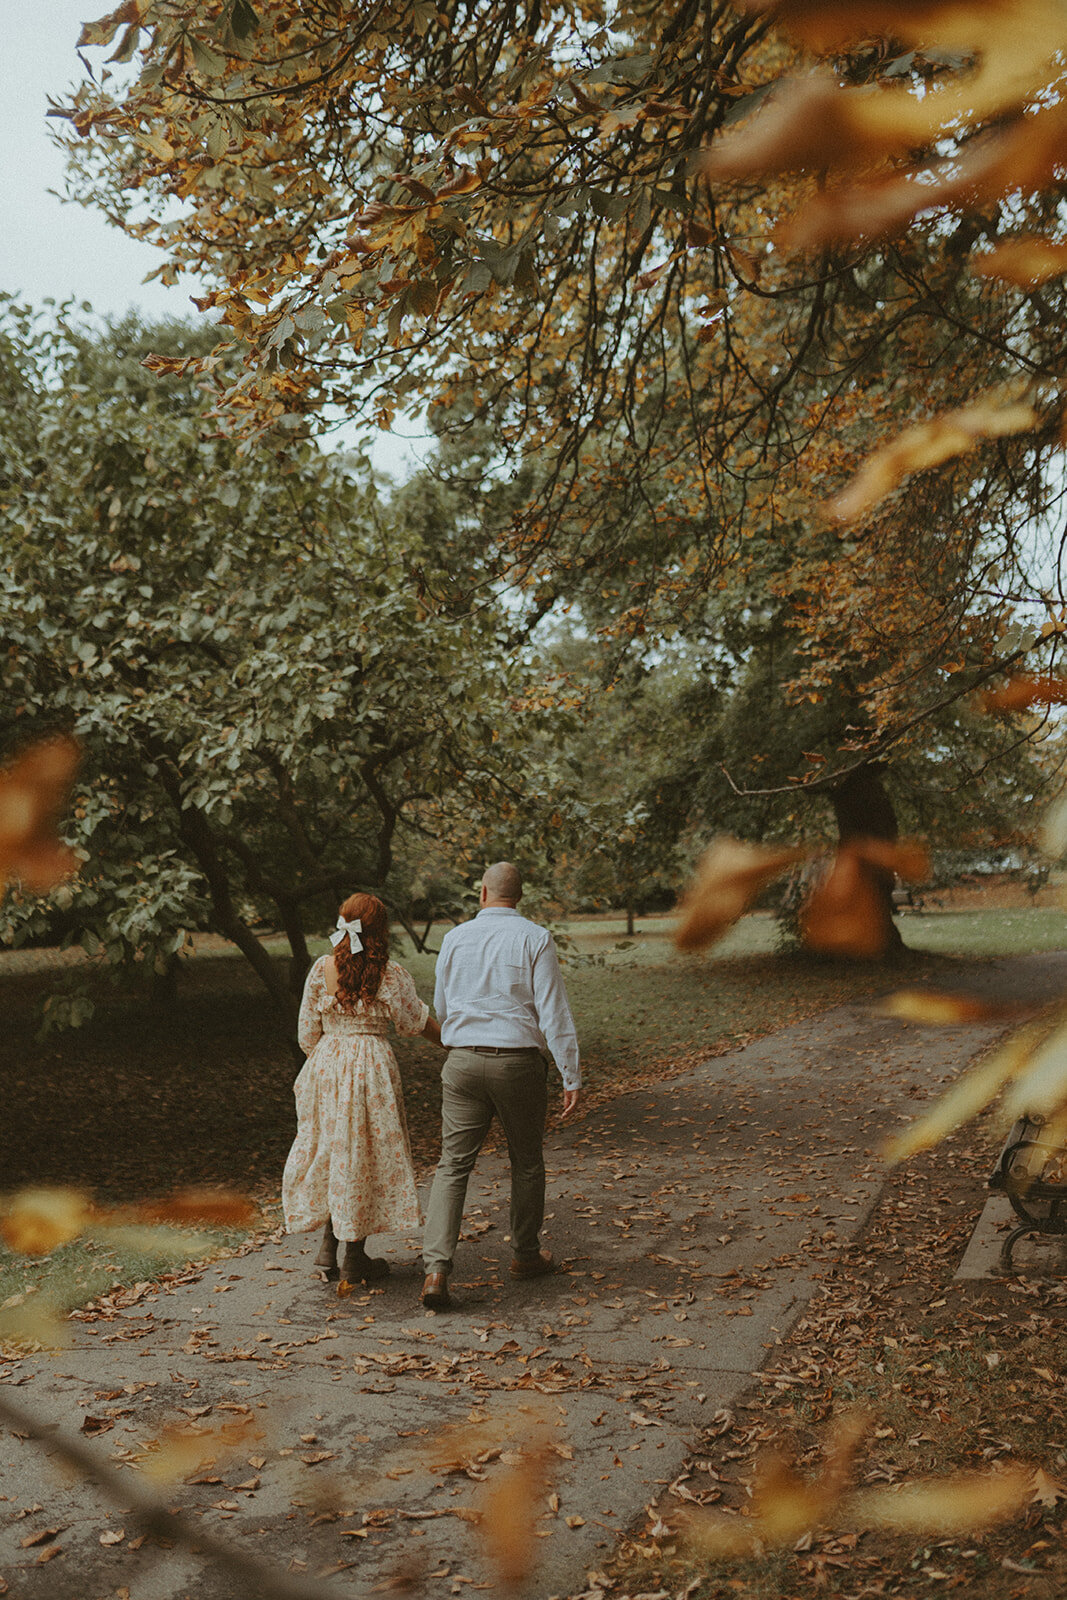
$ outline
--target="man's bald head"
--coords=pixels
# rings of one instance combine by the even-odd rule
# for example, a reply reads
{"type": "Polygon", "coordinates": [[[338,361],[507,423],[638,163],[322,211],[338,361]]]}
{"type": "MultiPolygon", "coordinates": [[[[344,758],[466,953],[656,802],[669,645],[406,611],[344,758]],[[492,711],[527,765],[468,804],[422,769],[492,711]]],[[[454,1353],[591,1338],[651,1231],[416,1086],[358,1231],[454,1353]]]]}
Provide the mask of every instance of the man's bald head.
{"type": "Polygon", "coordinates": [[[522,879],[518,869],[510,862],[500,861],[487,868],[482,878],[482,887],[486,902],[505,903],[514,906],[522,897],[522,879]]]}

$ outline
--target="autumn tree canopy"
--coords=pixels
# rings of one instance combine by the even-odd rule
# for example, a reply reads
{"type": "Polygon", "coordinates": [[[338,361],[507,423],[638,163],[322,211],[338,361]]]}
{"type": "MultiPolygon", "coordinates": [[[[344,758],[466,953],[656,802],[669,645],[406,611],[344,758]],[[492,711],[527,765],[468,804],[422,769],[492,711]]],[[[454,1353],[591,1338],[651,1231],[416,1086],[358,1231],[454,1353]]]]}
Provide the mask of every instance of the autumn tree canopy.
{"type": "Polygon", "coordinates": [[[244,369],[222,382],[233,416],[289,433],[330,405],[389,424],[399,408],[426,408],[442,429],[492,415],[501,465],[533,454],[541,465],[534,492],[494,529],[508,571],[542,612],[576,565],[621,573],[613,625],[640,630],[654,604],[683,596],[740,553],[752,523],[775,516],[777,495],[803,483],[812,516],[883,435],[899,439],[834,505],[838,519],[865,512],[914,469],[966,457],[972,478],[1002,467],[997,440],[1036,431],[1038,457],[1058,430],[1058,247],[1020,238],[1048,221],[1064,116],[1056,92],[1065,21],[1052,0],[974,3],[740,4],[509,0],[296,5],[293,0],[131,0],[82,35],[112,61],[69,100],[69,141],[85,188],[118,222],[166,250],[165,278],[184,270],[203,288],[197,303],[247,346],[244,369]],[[865,415],[866,442],[833,439],[857,379],[875,366],[898,379],[865,415]],[[908,433],[946,401],[963,415],[908,433]],[[935,380],[946,354],[954,385],[935,380]]]}

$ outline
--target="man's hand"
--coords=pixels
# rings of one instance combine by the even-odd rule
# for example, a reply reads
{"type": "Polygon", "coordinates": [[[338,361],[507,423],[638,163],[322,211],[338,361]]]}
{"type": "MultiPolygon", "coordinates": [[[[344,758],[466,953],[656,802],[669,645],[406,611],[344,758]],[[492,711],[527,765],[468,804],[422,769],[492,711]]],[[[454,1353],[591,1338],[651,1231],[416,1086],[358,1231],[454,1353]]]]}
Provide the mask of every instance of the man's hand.
{"type": "Polygon", "coordinates": [[[563,1105],[561,1113],[561,1120],[566,1120],[575,1109],[578,1103],[580,1091],[579,1089],[573,1089],[569,1090],[565,1089],[563,1093],[563,1105]]]}

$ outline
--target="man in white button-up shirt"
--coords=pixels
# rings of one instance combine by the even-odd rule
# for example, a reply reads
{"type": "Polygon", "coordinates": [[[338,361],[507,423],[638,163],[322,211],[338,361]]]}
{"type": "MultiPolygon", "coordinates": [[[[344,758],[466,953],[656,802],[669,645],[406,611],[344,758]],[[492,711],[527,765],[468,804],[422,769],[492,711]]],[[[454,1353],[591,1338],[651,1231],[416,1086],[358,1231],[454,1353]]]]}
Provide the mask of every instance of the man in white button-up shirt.
{"type": "Polygon", "coordinates": [[[442,1077],[442,1152],[428,1202],[423,1254],[427,1274],[421,1299],[432,1310],[449,1306],[447,1280],[460,1230],[468,1179],[495,1114],[507,1137],[511,1169],[512,1276],[531,1279],[555,1269],[550,1252],[539,1249],[545,1190],[543,1139],[547,1107],[547,1086],[543,1050],[551,1053],[564,1081],[563,1118],[577,1106],[581,1081],[576,1033],[553,940],[547,931],[519,914],[516,907],[522,893],[521,877],[512,863],[500,862],[486,870],[480,889],[480,909],[475,919],[446,932],[436,967],[435,1008],[448,1058],[442,1077]]]}

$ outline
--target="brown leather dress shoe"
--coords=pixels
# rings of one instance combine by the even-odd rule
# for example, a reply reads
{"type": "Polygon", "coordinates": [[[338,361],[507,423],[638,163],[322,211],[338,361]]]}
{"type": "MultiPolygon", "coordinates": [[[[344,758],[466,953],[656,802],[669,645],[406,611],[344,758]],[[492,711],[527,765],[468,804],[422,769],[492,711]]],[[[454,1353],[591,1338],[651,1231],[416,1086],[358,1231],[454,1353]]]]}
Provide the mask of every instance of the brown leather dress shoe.
{"type": "Polygon", "coordinates": [[[533,1256],[515,1256],[511,1262],[510,1271],[512,1277],[519,1279],[531,1279],[550,1274],[557,1270],[557,1265],[550,1250],[542,1250],[533,1256]]]}
{"type": "Polygon", "coordinates": [[[449,1308],[451,1304],[447,1284],[447,1275],[443,1272],[431,1272],[425,1277],[421,1296],[423,1305],[428,1309],[441,1310],[449,1308]]]}

